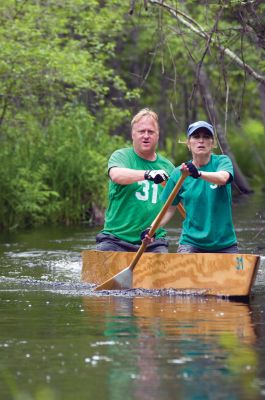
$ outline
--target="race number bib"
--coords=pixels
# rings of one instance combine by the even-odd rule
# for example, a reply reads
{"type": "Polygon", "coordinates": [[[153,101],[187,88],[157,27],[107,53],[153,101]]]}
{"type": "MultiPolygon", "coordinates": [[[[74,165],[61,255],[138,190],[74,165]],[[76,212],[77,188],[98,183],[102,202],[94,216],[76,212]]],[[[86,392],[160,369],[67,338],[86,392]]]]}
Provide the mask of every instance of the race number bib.
{"type": "Polygon", "coordinates": [[[143,201],[151,201],[151,203],[155,204],[157,203],[158,195],[158,185],[151,181],[144,180],[137,183],[141,186],[141,191],[136,191],[135,195],[138,200],[143,201]]]}

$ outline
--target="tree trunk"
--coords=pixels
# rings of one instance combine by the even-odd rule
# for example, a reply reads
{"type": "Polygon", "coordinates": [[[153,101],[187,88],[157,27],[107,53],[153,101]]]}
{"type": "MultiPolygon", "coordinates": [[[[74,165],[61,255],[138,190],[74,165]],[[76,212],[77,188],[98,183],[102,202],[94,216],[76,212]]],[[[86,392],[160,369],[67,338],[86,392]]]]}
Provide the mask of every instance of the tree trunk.
{"type": "Polygon", "coordinates": [[[94,201],[91,206],[87,209],[86,208],[85,216],[87,221],[89,222],[90,226],[102,226],[104,225],[105,213],[105,209],[101,207],[99,207],[94,201]]]}
{"type": "Polygon", "coordinates": [[[219,145],[223,153],[229,156],[232,161],[234,169],[234,177],[233,186],[241,193],[249,194],[253,192],[248,183],[245,177],[241,171],[233,154],[226,139],[224,131],[221,125],[217,110],[214,104],[214,100],[210,88],[210,81],[207,76],[204,68],[202,64],[199,72],[198,79],[200,91],[203,101],[204,107],[209,119],[214,127],[216,132],[219,145]]]}

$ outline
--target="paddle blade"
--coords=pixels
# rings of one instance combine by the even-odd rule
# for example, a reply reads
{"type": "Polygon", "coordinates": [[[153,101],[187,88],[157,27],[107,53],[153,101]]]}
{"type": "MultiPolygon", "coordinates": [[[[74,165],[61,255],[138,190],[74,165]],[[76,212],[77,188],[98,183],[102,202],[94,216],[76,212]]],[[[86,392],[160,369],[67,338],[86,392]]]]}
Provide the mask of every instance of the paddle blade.
{"type": "Polygon", "coordinates": [[[131,289],[132,287],[132,271],[130,267],[127,267],[127,268],[123,270],[111,278],[99,285],[94,289],[95,291],[104,290],[112,290],[131,289]]]}

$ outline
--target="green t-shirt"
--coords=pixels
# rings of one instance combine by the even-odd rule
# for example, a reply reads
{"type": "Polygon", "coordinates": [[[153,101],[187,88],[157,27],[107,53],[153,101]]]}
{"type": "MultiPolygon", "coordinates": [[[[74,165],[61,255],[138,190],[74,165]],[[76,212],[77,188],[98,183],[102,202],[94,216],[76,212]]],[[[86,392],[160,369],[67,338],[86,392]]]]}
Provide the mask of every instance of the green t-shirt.
{"type": "MultiPolygon", "coordinates": [[[[140,232],[149,227],[161,210],[163,203],[160,198],[163,188],[161,184],[156,184],[151,181],[143,180],[127,185],[121,185],[110,180],[109,185],[109,203],[106,211],[104,228],[101,233],[111,234],[127,242],[134,244],[140,244],[140,232]]],[[[133,148],[126,148],[115,151],[111,156],[108,163],[108,170],[113,167],[117,167],[128,168],[136,170],[154,170],[163,169],[170,175],[174,168],[174,166],[170,161],[158,154],[155,161],[149,161],[142,158],[136,154],[133,148]]],[[[166,237],[166,231],[161,228],[156,233],[157,238],[166,237]]]]}
{"type": "MultiPolygon", "coordinates": [[[[179,193],[173,201],[173,205],[177,205],[181,200],[186,210],[186,217],[183,223],[182,232],[179,243],[193,245],[207,251],[215,251],[236,244],[236,237],[232,220],[231,197],[231,183],[221,186],[210,183],[200,178],[195,179],[188,175],[181,188],[179,193]]],[[[233,168],[231,160],[225,155],[215,155],[213,154],[208,164],[200,168],[201,171],[215,172],[223,170],[228,172],[233,176],[233,168]]],[[[173,189],[181,174],[179,166],[173,172],[162,194],[161,199],[165,202],[173,189]]]]}

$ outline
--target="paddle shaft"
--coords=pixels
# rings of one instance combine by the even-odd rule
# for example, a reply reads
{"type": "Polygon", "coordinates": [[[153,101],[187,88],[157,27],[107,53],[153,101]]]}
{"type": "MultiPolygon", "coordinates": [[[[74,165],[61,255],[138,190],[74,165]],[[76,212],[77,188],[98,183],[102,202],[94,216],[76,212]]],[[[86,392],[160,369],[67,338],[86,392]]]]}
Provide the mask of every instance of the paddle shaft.
{"type": "MultiPolygon", "coordinates": [[[[160,223],[174,199],[178,193],[185,179],[188,174],[183,173],[177,182],[171,193],[168,198],[163,207],[153,222],[151,226],[150,230],[148,234],[151,238],[152,237],[159,226],[160,223]]],[[[143,241],[131,263],[129,266],[130,270],[133,271],[141,256],[145,250],[147,246],[143,241]]]]}
{"type": "MultiPolygon", "coordinates": [[[[186,217],[186,214],[185,209],[182,203],[180,202],[177,206],[177,208],[179,212],[183,219],[187,218],[186,217]]],[[[161,185],[164,187],[166,184],[166,182],[164,181],[160,183],[162,184],[161,185]]]]}

